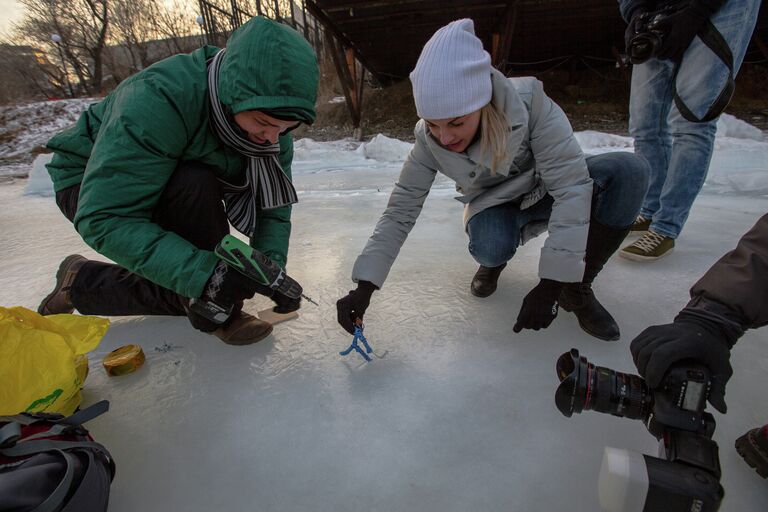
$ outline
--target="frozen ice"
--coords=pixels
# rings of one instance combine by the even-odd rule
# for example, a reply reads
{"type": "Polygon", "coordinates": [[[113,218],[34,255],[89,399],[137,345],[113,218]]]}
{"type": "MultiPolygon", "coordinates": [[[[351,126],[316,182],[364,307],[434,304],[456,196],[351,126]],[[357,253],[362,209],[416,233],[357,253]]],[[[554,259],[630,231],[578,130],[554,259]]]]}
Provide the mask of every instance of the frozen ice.
{"type": "MultiPolygon", "coordinates": [[[[554,407],[556,357],[574,346],[593,363],[632,373],[629,341],[648,325],[668,322],[687,300],[687,290],[768,208],[767,198],[750,195],[762,184],[730,186],[724,177],[766,175],[768,144],[749,139],[719,139],[708,184],[698,199],[674,254],[651,264],[639,264],[614,257],[595,282],[596,293],[622,327],[622,340],[608,344],[582,333],[573,315],[562,311],[549,330],[513,334],[511,328],[525,294],[535,285],[541,237],[522,247],[501,276],[499,290],[486,300],[471,296],[468,285],[477,266],[467,251],[459,204],[450,180],[439,178],[383,289],[375,293],[366,318],[365,335],[374,351],[373,363],[366,363],[358,355],[338,356],[353,339],[336,324],[335,302],[351,288],[350,271],[386,204],[401,165],[385,151],[372,159],[356,152],[359,142],[297,140],[293,173],[301,202],[294,206],[288,271],[321,306],[304,303],[299,319],[277,325],[271,336],[255,345],[234,348],[191,328],[183,317],[116,317],[100,346],[90,354],[90,373],[84,391],[85,405],[109,398],[112,410],[88,425],[96,439],[110,449],[118,467],[110,498],[110,512],[202,511],[510,511],[598,510],[597,479],[605,446],[656,454],[656,442],[639,422],[589,412],[566,419],[554,407]],[[107,377],[100,360],[115,347],[131,343],[141,344],[148,360],[137,372],[121,377],[107,377]]],[[[71,252],[104,259],[84,244],[50,198],[24,194],[25,184],[18,180],[0,185],[0,305],[35,308],[52,287],[59,262],[71,252]]],[[[768,511],[768,485],[734,452],[733,441],[748,429],[767,423],[768,328],[748,332],[735,346],[731,360],[735,373],[728,386],[728,415],[715,414],[726,495],[721,512],[768,511]]],[[[622,139],[593,132],[580,139],[587,152],[630,149],[622,139]]],[[[244,306],[252,314],[270,305],[259,296],[244,306]]]]}
{"type": "Polygon", "coordinates": [[[37,156],[33,162],[32,169],[30,173],[24,190],[24,194],[29,195],[37,195],[45,197],[50,197],[54,196],[53,184],[45,166],[53,157],[53,153],[42,153],[37,156]]]}

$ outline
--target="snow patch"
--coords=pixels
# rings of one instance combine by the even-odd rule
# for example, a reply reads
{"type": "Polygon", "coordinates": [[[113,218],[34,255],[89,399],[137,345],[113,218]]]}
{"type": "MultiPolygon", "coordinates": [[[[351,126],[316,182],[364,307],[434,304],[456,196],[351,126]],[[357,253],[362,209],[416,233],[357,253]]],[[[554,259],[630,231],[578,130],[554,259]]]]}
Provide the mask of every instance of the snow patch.
{"type": "Polygon", "coordinates": [[[716,137],[726,137],[742,139],[749,139],[762,142],[766,140],[765,134],[758,128],[732,115],[723,113],[719,118],[717,124],[717,130],[716,137]]]}
{"type": "Polygon", "coordinates": [[[591,130],[575,132],[574,136],[584,152],[592,152],[595,150],[620,149],[633,150],[633,139],[629,137],[599,132],[591,130]]]}
{"type": "Polygon", "coordinates": [[[52,181],[45,165],[49,163],[53,157],[53,153],[44,153],[37,156],[32,165],[32,170],[30,174],[24,190],[24,195],[36,195],[46,197],[51,197],[55,195],[52,181]]]}
{"type": "Polygon", "coordinates": [[[357,150],[357,154],[362,154],[365,158],[389,162],[400,162],[405,161],[409,152],[412,150],[413,144],[396,139],[390,138],[382,134],[378,134],[371,140],[361,145],[357,150]]]}

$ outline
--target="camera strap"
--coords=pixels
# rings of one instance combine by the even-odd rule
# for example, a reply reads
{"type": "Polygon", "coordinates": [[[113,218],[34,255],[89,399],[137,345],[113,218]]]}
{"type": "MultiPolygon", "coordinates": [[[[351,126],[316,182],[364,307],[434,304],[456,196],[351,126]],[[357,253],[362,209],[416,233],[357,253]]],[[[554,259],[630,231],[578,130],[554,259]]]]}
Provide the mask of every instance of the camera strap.
{"type": "Polygon", "coordinates": [[[714,52],[729,69],[729,75],[725,85],[716,99],[702,118],[698,118],[687,106],[677,92],[676,78],[680,67],[679,63],[675,66],[674,77],[674,101],[678,110],[686,120],[697,123],[702,123],[710,121],[718,117],[725,109],[733,96],[735,89],[733,56],[730,48],[724,38],[711,21],[707,20],[706,26],[698,34],[704,44],[714,52]]]}

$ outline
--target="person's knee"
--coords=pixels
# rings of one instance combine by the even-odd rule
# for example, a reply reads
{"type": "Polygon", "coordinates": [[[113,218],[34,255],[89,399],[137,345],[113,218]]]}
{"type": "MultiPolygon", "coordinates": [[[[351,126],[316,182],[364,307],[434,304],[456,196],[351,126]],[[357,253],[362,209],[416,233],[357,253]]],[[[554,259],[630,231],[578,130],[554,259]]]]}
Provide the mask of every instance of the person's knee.
{"type": "Polygon", "coordinates": [[[490,268],[499,266],[505,263],[511,259],[515,253],[516,249],[516,241],[509,241],[489,239],[472,240],[469,245],[469,251],[477,263],[490,268]]]}
{"type": "Polygon", "coordinates": [[[199,196],[207,195],[214,191],[218,191],[221,186],[219,181],[212,168],[204,164],[197,162],[183,162],[178,166],[166,188],[170,191],[186,195],[199,196]]]}

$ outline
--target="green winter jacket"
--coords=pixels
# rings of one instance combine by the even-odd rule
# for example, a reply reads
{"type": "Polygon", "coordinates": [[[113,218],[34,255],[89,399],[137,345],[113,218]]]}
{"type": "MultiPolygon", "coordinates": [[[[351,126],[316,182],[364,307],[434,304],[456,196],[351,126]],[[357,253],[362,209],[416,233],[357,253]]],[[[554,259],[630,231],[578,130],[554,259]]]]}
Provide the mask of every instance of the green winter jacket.
{"type": "MultiPolygon", "coordinates": [[[[56,135],[46,146],[55,153],[48,167],[56,192],[81,183],[75,227],[86,243],[100,253],[135,273],[187,297],[199,297],[218,260],[212,252],[199,249],[176,234],[164,230],[150,219],[166,184],[180,162],[197,161],[212,166],[227,182],[244,183],[247,159],[220,141],[209,125],[209,108],[206,61],[214,56],[218,48],[207,46],[190,53],[173,56],[157,63],[125,80],[101,102],[91,105],[74,126],[56,135]]],[[[314,120],[318,71],[316,59],[310,45],[292,29],[264,18],[254,18],[231,34],[220,72],[219,90],[221,101],[232,114],[248,110],[288,108],[309,120],[314,120]]],[[[259,223],[250,244],[284,267],[287,260],[291,207],[259,211],[259,223]]],[[[292,136],[286,134],[279,137],[281,166],[289,177],[293,151],[292,136]]]]}

